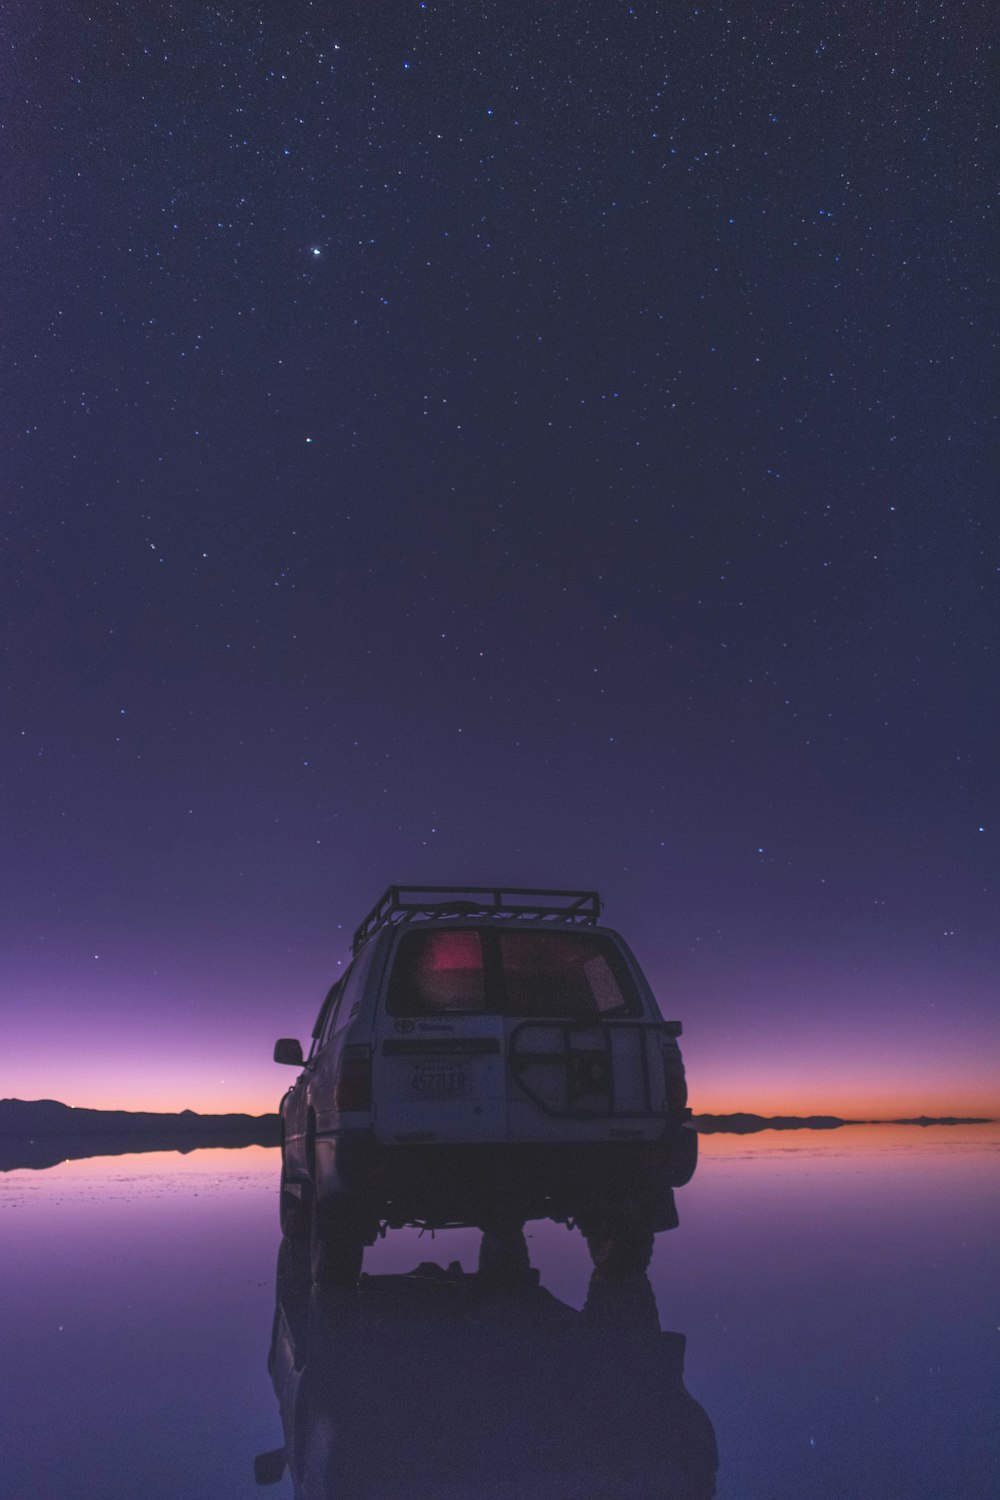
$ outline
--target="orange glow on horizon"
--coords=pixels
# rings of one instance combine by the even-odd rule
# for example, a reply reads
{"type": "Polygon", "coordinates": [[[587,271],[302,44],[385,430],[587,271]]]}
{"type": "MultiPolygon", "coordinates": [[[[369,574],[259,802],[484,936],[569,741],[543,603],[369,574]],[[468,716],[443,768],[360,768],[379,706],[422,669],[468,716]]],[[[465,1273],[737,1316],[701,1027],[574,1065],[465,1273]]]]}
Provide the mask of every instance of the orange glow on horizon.
{"type": "Polygon", "coordinates": [[[105,1176],[110,1172],[119,1176],[130,1170],[144,1176],[175,1176],[180,1173],[198,1177],[210,1173],[237,1175],[256,1172],[269,1177],[274,1175],[277,1147],[248,1146],[238,1147],[207,1147],[190,1150],[134,1151],[111,1155],[71,1158],[45,1170],[57,1170],[69,1179],[84,1179],[105,1176]]]}
{"type": "Polygon", "coordinates": [[[969,1117],[989,1119],[1000,1119],[1000,1097],[978,1094],[971,1096],[963,1095],[961,1090],[929,1089],[924,1091],[915,1090],[910,1096],[865,1094],[833,1097],[823,1094],[808,1098],[800,1094],[759,1094],[751,1101],[731,1099],[699,1091],[688,1100],[695,1114],[724,1115],[742,1113],[771,1117],[798,1117],[821,1116],[860,1121],[923,1117],[969,1117]]]}
{"type": "Polygon", "coordinates": [[[769,1117],[832,1117],[859,1121],[922,1117],[953,1117],[1000,1118],[1000,1099],[963,1096],[958,1089],[949,1093],[930,1091],[901,1098],[894,1095],[838,1098],[791,1096],[758,1096],[752,1101],[697,1097],[690,1100],[693,1113],[718,1115],[746,1113],[769,1117]]]}

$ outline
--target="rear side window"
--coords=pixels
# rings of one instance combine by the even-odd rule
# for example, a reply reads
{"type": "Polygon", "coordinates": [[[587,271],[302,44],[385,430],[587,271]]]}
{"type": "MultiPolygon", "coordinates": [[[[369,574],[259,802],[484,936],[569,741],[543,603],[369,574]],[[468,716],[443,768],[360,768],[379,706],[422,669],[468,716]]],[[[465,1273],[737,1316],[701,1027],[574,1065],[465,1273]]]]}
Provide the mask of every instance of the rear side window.
{"type": "Polygon", "coordinates": [[[482,1012],[487,1009],[482,940],[479,929],[441,929],[409,934],[401,940],[391,975],[388,1002],[389,1013],[396,1015],[422,1015],[452,1012],[482,1012]]]}
{"type": "Polygon", "coordinates": [[[637,1015],[641,1008],[632,982],[616,946],[603,935],[576,931],[437,929],[407,933],[400,941],[390,979],[387,1010],[394,1015],[429,1015],[445,1013],[489,1013],[520,1017],[583,1019],[614,1015],[637,1015]]]}
{"type": "Polygon", "coordinates": [[[377,948],[376,943],[369,943],[330,989],[322,1007],[313,1032],[314,1041],[311,1056],[321,1048],[326,1047],[331,1037],[352,1019],[359,1009],[377,948]]]}
{"type": "Polygon", "coordinates": [[[343,978],[333,986],[328,994],[316,1026],[313,1036],[317,1038],[317,1049],[325,1044],[333,1030],[335,1020],[342,995],[343,987],[343,978]]]}

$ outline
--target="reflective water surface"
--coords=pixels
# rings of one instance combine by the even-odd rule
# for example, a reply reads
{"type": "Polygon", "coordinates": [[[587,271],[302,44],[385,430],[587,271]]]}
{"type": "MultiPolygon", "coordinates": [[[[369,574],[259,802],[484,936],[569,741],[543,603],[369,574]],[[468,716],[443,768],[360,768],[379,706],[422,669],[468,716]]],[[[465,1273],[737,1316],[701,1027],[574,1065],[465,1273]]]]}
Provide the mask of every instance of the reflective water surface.
{"type": "Polygon", "coordinates": [[[277,1234],[277,1153],[261,1148],[104,1157],[0,1174],[0,1492],[5,1500],[227,1500],[255,1495],[428,1497],[720,1497],[725,1500],[996,1500],[998,1441],[998,1134],[994,1127],[863,1128],[704,1139],[697,1177],[677,1195],[681,1227],[659,1237],[649,1276],[608,1283],[594,1277],[580,1236],[553,1225],[528,1225],[534,1277],[520,1289],[483,1288],[476,1279],[477,1233],[395,1233],[366,1253],[366,1277],[356,1295],[314,1293],[298,1257],[277,1234]]]}

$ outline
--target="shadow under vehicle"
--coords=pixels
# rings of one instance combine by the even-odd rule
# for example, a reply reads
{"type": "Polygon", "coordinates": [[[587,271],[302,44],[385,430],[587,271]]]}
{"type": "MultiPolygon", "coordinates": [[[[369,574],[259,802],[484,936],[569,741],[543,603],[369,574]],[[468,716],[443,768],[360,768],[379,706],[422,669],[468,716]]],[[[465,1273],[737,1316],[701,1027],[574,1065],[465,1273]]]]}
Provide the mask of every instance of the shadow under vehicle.
{"type": "Polygon", "coordinates": [[[284,1240],[279,1253],[275,1312],[268,1366],[279,1404],[285,1443],[255,1461],[257,1483],[271,1485],[290,1472],[295,1500],[374,1500],[396,1495],[411,1500],[659,1500],[711,1500],[719,1458],[712,1423],[683,1385],[684,1336],[660,1330],[653,1292],[645,1273],[609,1278],[594,1272],[585,1307],[578,1312],[549,1294],[528,1271],[517,1285],[498,1285],[487,1276],[426,1262],[409,1275],[364,1276],[355,1288],[327,1288],[314,1285],[301,1246],[284,1240]]]}
{"type": "Polygon", "coordinates": [[[313,1279],[326,1284],[351,1284],[360,1273],[364,1248],[389,1228],[475,1226],[487,1231],[486,1252],[515,1270],[525,1264],[524,1221],[546,1217],[581,1228],[595,1264],[608,1274],[628,1274],[648,1266],[655,1233],[677,1225],[673,1189],[690,1180],[698,1155],[679,1044],[680,1022],[665,1020],[641,968],[620,935],[598,923],[601,905],[597,892],[391,886],[354,933],[352,963],[322,1003],[307,1058],[295,1038],[278,1041],[274,1059],[303,1070],[281,1102],[281,1223],[283,1232],[309,1238],[313,1279]]]}

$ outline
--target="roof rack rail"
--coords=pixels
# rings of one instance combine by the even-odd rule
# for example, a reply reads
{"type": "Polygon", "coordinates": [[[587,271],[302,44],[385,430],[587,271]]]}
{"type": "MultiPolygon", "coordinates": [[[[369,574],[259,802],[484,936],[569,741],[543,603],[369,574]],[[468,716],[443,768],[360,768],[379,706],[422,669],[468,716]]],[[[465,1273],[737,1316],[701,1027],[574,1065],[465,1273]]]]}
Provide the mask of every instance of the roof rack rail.
{"type": "Polygon", "coordinates": [[[390,886],[353,933],[352,953],[356,954],[372,935],[383,927],[419,918],[432,919],[454,916],[486,915],[496,917],[549,920],[574,924],[594,925],[600,917],[601,903],[598,892],[499,887],[390,886]]]}

